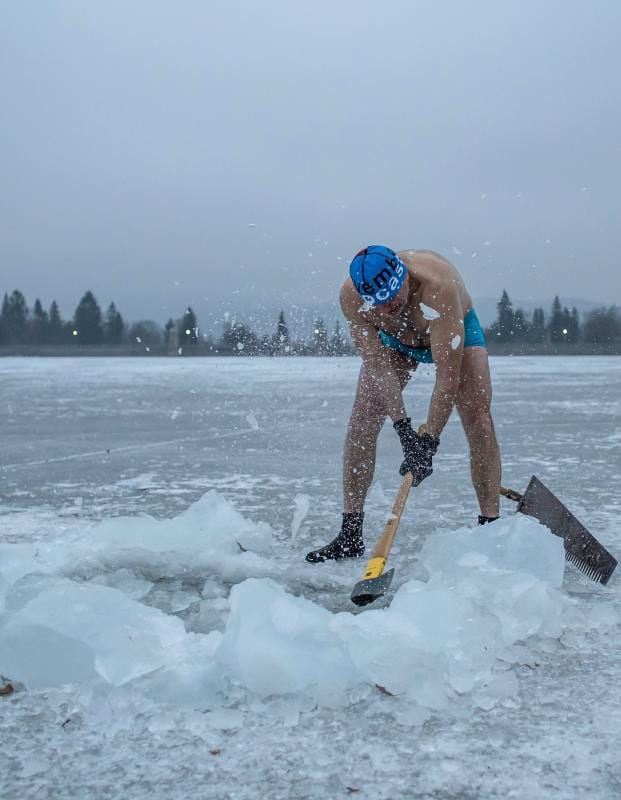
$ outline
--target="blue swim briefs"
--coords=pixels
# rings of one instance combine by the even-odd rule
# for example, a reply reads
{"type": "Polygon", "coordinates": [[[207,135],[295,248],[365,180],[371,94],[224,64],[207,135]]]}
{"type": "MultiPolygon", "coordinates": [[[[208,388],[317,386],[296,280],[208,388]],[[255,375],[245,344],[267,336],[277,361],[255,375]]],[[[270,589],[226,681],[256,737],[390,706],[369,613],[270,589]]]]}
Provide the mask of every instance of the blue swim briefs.
{"type": "MultiPolygon", "coordinates": [[[[380,329],[379,336],[381,341],[385,346],[402,354],[415,361],[425,363],[433,363],[432,353],[431,348],[416,348],[405,345],[396,337],[380,329]]],[[[474,309],[472,307],[466,314],[464,318],[464,347],[473,347],[477,346],[486,347],[487,344],[481,324],[474,309]]]]}

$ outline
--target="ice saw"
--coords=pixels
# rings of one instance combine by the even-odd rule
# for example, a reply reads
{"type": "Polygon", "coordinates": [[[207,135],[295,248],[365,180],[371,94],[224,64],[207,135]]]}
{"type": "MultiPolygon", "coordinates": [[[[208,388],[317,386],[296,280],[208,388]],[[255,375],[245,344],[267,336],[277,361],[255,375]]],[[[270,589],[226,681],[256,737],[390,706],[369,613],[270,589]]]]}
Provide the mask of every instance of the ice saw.
{"type": "Polygon", "coordinates": [[[518,503],[517,511],[536,519],[564,540],[565,558],[577,568],[593,580],[603,584],[607,584],[617,565],[617,561],[539,479],[533,475],[523,495],[511,489],[501,487],[500,491],[501,495],[518,503]]]}

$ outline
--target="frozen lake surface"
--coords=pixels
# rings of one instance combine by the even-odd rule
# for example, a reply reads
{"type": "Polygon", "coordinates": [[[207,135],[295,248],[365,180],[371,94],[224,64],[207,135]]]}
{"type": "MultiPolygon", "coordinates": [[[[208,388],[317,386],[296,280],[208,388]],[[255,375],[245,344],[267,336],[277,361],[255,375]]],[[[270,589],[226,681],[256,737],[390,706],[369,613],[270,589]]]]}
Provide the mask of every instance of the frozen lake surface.
{"type": "MultiPolygon", "coordinates": [[[[358,359],[7,359],[0,360],[0,408],[3,436],[0,471],[0,673],[25,686],[0,700],[1,798],[123,797],[296,798],[374,797],[463,798],[609,798],[621,796],[621,595],[619,574],[604,588],[563,564],[561,541],[502,501],[503,521],[479,530],[464,435],[456,417],[446,427],[432,477],[411,494],[391,560],[397,574],[387,601],[358,613],[348,599],[365,561],[308,566],[305,552],[335,536],[341,512],[341,450],[359,366],[358,359]]],[[[621,480],[621,359],[613,358],[493,358],[494,416],[502,454],[504,484],[522,492],[534,472],[618,558],[621,551],[618,486],[621,480]]],[[[399,484],[399,441],[388,424],[381,434],[378,464],[364,519],[367,544],[377,539],[399,484]]],[[[415,424],[424,421],[433,381],[432,368],[423,367],[406,389],[406,404],[415,424]]]]}

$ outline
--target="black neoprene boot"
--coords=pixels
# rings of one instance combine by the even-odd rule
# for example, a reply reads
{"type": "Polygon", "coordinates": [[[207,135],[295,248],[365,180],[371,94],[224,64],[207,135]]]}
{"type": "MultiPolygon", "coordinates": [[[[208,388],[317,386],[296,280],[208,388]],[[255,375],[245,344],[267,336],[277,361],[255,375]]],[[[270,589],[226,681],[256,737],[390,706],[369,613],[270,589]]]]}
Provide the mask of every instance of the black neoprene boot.
{"type": "Polygon", "coordinates": [[[484,525],[490,523],[500,518],[498,517],[490,517],[482,515],[478,515],[478,525],[484,525]]]}
{"type": "Polygon", "coordinates": [[[364,513],[344,513],[340,532],[337,537],[324,547],[310,552],[306,555],[306,561],[313,563],[319,563],[331,559],[337,560],[362,556],[365,549],[362,532],[364,513]]]}

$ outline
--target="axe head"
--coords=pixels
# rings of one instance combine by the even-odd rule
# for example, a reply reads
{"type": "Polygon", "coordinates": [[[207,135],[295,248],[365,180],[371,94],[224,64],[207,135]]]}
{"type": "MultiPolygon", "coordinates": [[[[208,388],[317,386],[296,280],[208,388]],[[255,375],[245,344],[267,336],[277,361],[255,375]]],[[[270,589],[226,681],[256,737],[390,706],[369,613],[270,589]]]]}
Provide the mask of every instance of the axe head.
{"type": "Polygon", "coordinates": [[[373,602],[385,594],[391,583],[394,573],[394,567],[379,576],[374,578],[360,580],[355,586],[352,592],[351,597],[352,602],[358,606],[364,606],[373,602]]]}

